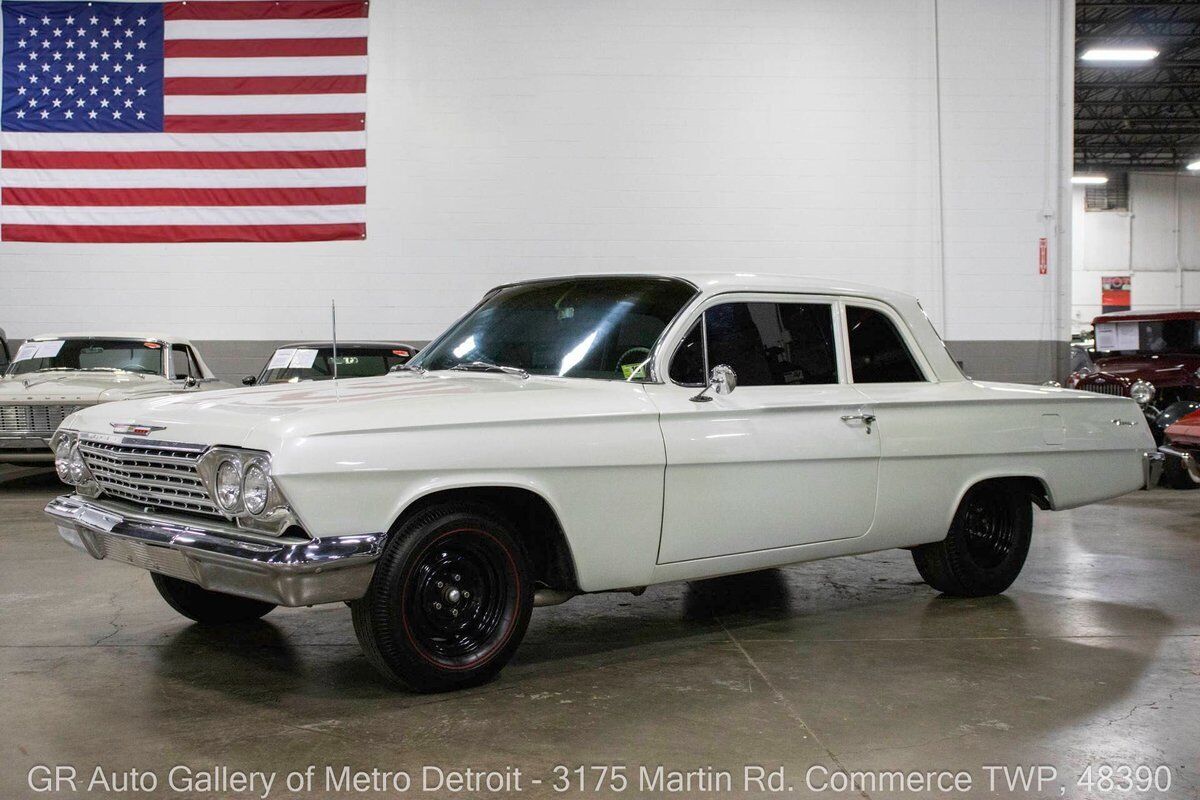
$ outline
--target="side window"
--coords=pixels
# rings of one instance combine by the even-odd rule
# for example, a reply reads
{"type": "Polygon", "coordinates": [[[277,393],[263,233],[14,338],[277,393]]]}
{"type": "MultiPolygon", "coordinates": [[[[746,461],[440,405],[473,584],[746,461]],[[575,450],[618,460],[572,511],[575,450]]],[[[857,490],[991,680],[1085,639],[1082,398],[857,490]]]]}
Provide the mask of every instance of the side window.
{"type": "Polygon", "coordinates": [[[179,380],[193,377],[198,380],[202,377],[189,349],[179,345],[173,345],[171,355],[172,377],[179,380]]]}
{"type": "MultiPolygon", "coordinates": [[[[705,312],[708,365],[726,364],[734,369],[740,386],[800,385],[838,383],[831,305],[825,304],[738,302],[714,306],[705,312]]],[[[704,359],[699,357],[702,341],[699,323],[686,337],[671,365],[670,376],[675,382],[702,385],[704,381],[704,359]]]]}
{"type": "Polygon", "coordinates": [[[702,386],[706,383],[704,364],[702,323],[699,319],[692,327],[676,351],[669,367],[669,379],[676,383],[691,386],[702,386]]]}
{"type": "Polygon", "coordinates": [[[846,306],[853,381],[861,383],[921,382],[925,379],[895,326],[885,314],[872,309],[855,306],[846,306]]]}

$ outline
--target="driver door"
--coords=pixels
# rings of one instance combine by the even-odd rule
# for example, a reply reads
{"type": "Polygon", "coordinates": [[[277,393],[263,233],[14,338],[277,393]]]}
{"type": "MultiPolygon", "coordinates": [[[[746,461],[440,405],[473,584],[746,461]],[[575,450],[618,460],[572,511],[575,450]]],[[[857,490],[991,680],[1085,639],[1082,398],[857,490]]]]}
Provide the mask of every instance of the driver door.
{"type": "Polygon", "coordinates": [[[669,359],[664,383],[645,387],[658,407],[666,451],[663,522],[658,563],[663,564],[776,549],[860,536],[868,532],[874,519],[880,452],[879,431],[861,418],[870,413],[869,399],[849,384],[845,365],[840,304],[836,299],[811,295],[724,295],[710,300],[669,359]],[[733,392],[696,402],[709,369],[723,363],[735,370],[739,384],[733,392]]]}

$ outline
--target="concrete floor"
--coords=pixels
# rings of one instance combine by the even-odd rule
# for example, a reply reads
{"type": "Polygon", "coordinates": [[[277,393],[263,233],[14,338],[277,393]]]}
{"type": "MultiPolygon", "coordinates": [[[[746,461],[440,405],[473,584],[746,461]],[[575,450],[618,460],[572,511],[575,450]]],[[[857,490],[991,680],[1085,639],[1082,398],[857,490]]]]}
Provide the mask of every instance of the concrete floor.
{"type": "MultiPolygon", "coordinates": [[[[701,583],[653,587],[640,598],[604,594],[537,611],[517,658],[494,684],[442,697],[405,695],[385,688],[360,654],[345,606],[275,611],[259,623],[217,633],[194,627],[164,605],[141,570],[88,559],[60,542],[40,510],[60,486],[43,473],[0,481],[0,798],[32,797],[26,774],[33,764],[72,764],[89,777],[93,768],[156,771],[159,789],[138,796],[225,796],[229,792],[170,792],[166,772],[175,765],[280,771],[271,797],[319,796],[324,765],[411,771],[419,783],[422,767],[522,769],[521,797],[552,796],[553,765],[628,764],[636,780],[625,794],[636,797],[638,764],[684,770],[707,766],[735,771],[732,796],[740,795],[743,764],[783,767],[794,796],[806,796],[805,773],[813,765],[851,770],[967,770],[979,797],[1022,796],[1118,797],[1075,785],[1089,764],[1167,765],[1173,789],[1140,797],[1197,797],[1200,780],[1200,493],[1154,491],[1071,512],[1037,514],[1034,546],[1022,577],[1005,596],[980,600],[941,599],[921,583],[907,553],[898,550],[701,583]],[[983,765],[1052,765],[1059,776],[1044,792],[990,791],[983,765]],[[284,775],[317,764],[317,792],[287,793],[284,775]]],[[[902,796],[879,791],[820,796],[902,796]]]]}

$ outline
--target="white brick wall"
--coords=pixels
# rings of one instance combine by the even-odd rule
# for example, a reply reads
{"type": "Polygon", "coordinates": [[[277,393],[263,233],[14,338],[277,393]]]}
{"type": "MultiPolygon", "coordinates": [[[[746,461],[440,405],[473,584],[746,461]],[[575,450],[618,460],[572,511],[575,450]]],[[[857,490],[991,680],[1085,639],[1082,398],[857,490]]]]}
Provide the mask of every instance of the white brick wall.
{"type": "MultiPolygon", "coordinates": [[[[379,0],[372,5],[369,99],[369,228],[366,242],[290,245],[45,246],[0,242],[0,324],[17,338],[55,328],[167,328],[201,340],[271,340],[325,336],[330,298],[338,301],[341,336],[427,340],[495,283],[540,274],[651,269],[765,271],[833,276],[897,287],[919,295],[940,326],[942,319],[933,0],[638,0],[523,2],[516,0],[379,0]]],[[[940,0],[941,119],[949,340],[1054,339],[1054,282],[1036,275],[1037,238],[1050,229],[1040,213],[1060,181],[1052,122],[1059,50],[1053,27],[1060,0],[940,0]]]]}

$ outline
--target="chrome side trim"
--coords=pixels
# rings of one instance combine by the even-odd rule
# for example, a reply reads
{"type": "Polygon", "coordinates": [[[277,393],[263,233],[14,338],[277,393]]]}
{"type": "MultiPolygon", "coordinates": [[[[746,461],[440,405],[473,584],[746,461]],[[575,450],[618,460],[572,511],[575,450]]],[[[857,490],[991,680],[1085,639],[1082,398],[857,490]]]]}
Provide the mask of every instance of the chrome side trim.
{"type": "Polygon", "coordinates": [[[1143,490],[1151,489],[1157,486],[1161,477],[1165,459],[1163,452],[1155,451],[1148,451],[1143,453],[1143,490]]]}
{"type": "Polygon", "coordinates": [[[107,558],[193,582],[207,589],[285,606],[302,606],[358,599],[365,594],[387,537],[380,533],[306,539],[291,538],[268,541],[237,537],[221,530],[219,525],[194,525],[150,515],[119,514],[111,505],[97,503],[75,495],[64,495],[53,500],[44,508],[66,542],[97,559],[107,558]]]}

